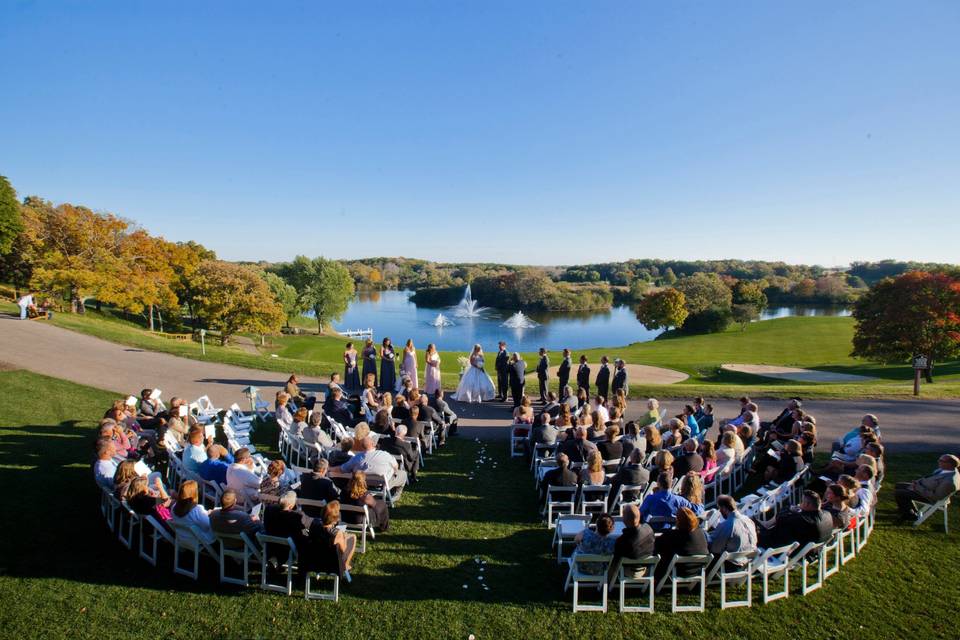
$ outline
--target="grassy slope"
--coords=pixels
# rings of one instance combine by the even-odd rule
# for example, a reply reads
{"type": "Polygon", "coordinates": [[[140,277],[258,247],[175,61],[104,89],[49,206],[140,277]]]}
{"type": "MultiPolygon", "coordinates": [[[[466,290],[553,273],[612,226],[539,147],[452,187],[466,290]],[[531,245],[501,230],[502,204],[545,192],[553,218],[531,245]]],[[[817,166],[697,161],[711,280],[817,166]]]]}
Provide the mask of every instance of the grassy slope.
{"type": "MultiPolygon", "coordinates": [[[[200,584],[171,575],[169,553],[155,570],[121,547],[102,522],[89,466],[92,426],[113,394],[20,371],[0,373],[0,476],[8,496],[17,497],[7,508],[9,526],[0,527],[0,625],[6,637],[73,637],[107,633],[135,637],[221,637],[460,638],[550,638],[561,637],[606,638],[694,637],[703,638],[957,637],[952,614],[960,603],[960,584],[952,577],[960,557],[960,545],[937,525],[915,530],[893,524],[892,483],[928,472],[935,456],[903,455],[889,459],[890,484],[882,497],[877,528],[864,553],[814,594],[747,609],[719,612],[716,595],[711,595],[707,614],[601,615],[569,613],[569,597],[561,593],[563,575],[550,554],[550,534],[536,521],[532,487],[524,465],[507,457],[503,443],[487,444],[487,452],[499,462],[499,473],[484,469],[473,482],[466,479],[480,444],[457,439],[428,461],[421,483],[407,493],[394,513],[394,530],[373,542],[370,551],[358,560],[353,584],[344,587],[339,605],[247,589],[220,588],[214,564],[203,564],[200,584]],[[486,558],[488,592],[479,591],[474,556],[486,558]]],[[[266,428],[257,438],[266,445],[273,437],[266,428]]],[[[955,508],[951,526],[960,527],[960,516],[955,508]]],[[[669,607],[669,598],[658,598],[657,607],[669,607]]]]}
{"type": "MultiPolygon", "coordinates": [[[[686,382],[669,386],[631,386],[631,396],[686,397],[697,394],[734,397],[746,392],[756,397],[801,394],[808,398],[887,396],[909,396],[912,392],[912,370],[906,366],[889,366],[866,362],[849,356],[853,327],[853,319],[834,317],[796,317],[753,323],[744,331],[734,326],[724,333],[698,336],[682,336],[619,347],[586,350],[589,360],[595,364],[601,355],[619,356],[632,363],[655,365],[683,371],[691,376],[686,382]],[[780,364],[864,375],[877,378],[871,382],[835,384],[795,383],[724,371],[718,368],[725,363],[780,364]]],[[[208,341],[206,356],[198,343],[177,341],[151,334],[136,324],[107,314],[88,313],[84,316],[57,314],[53,321],[56,325],[112,341],[180,356],[278,372],[296,372],[307,375],[324,376],[342,368],[341,354],[346,340],[342,337],[309,335],[272,337],[259,356],[234,346],[221,347],[208,341]]],[[[946,398],[960,396],[960,365],[959,361],[937,366],[937,384],[924,386],[923,396],[946,398]]],[[[444,351],[441,355],[445,387],[454,388],[457,382],[457,356],[465,354],[444,351]]],[[[536,354],[524,354],[532,370],[536,354]]],[[[13,311],[15,306],[4,303],[0,310],[13,311]]]]}

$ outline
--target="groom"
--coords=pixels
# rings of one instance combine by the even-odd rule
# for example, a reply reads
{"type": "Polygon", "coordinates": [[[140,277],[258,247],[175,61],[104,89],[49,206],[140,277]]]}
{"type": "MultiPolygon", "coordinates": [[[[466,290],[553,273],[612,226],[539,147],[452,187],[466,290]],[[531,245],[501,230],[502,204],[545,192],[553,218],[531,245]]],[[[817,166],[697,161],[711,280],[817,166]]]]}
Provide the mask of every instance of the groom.
{"type": "Polygon", "coordinates": [[[506,401],[507,397],[509,370],[509,356],[506,342],[500,340],[499,345],[499,350],[495,362],[495,367],[497,374],[497,391],[498,393],[497,400],[502,401],[506,401]]]}
{"type": "Polygon", "coordinates": [[[508,371],[509,383],[512,395],[514,409],[520,405],[524,390],[525,382],[525,375],[526,363],[517,352],[514,352],[510,358],[508,371]]]}

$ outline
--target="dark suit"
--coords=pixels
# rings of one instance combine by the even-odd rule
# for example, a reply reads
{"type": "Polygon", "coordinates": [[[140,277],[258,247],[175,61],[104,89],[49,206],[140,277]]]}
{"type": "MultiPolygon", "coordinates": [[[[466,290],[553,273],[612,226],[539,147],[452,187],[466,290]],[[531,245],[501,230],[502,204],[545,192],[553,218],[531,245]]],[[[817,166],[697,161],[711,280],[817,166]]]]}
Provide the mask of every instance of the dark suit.
{"type": "Polygon", "coordinates": [[[587,441],[574,438],[565,440],[559,447],[559,453],[563,453],[567,455],[571,463],[578,462],[586,462],[591,452],[596,450],[596,446],[587,441]]]}
{"type": "Polygon", "coordinates": [[[617,370],[614,375],[612,390],[615,396],[617,390],[623,389],[625,395],[628,395],[627,374],[625,367],[617,370]]]}
{"type": "Polygon", "coordinates": [[[432,423],[437,434],[440,444],[444,443],[446,439],[446,431],[444,419],[435,409],[429,406],[429,404],[421,404],[419,416],[421,420],[427,420],[432,423]]]}
{"type": "Polygon", "coordinates": [[[506,350],[498,351],[495,362],[495,369],[497,373],[497,382],[498,398],[502,400],[506,400],[509,380],[509,356],[506,350]]]}
{"type": "Polygon", "coordinates": [[[613,552],[613,559],[610,565],[610,579],[615,579],[622,559],[638,560],[653,554],[655,546],[655,535],[653,530],[648,524],[641,524],[637,527],[625,527],[620,536],[615,542],[613,552]]]}
{"type": "MultiPolygon", "coordinates": [[[[560,365],[558,371],[558,395],[562,396],[564,387],[568,385],[570,376],[571,366],[571,362],[570,357],[564,357],[560,365]]],[[[561,400],[565,398],[561,398],[561,400]]]]}
{"type": "MultiPolygon", "coordinates": [[[[655,573],[657,581],[666,573],[666,569],[672,560],[674,556],[705,555],[709,554],[709,548],[704,530],[699,527],[690,532],[686,532],[678,530],[667,530],[655,541],[655,549],[660,557],[655,573]]],[[[678,570],[678,575],[690,575],[691,569],[678,570]]]]}
{"type": "Polygon", "coordinates": [[[596,377],[597,395],[599,395],[606,399],[608,399],[610,376],[609,366],[606,364],[602,364],[596,377]]]}
{"type": "MultiPolygon", "coordinates": [[[[300,486],[297,490],[298,497],[311,500],[319,500],[328,502],[339,499],[339,491],[334,484],[329,478],[316,475],[313,473],[305,473],[300,476],[300,486]]],[[[303,506],[303,513],[311,517],[321,517],[323,510],[312,506],[303,506]]]]}
{"type": "Polygon", "coordinates": [[[403,460],[403,466],[410,478],[415,480],[419,467],[419,457],[409,442],[395,437],[383,438],[378,442],[379,448],[393,455],[400,455],[403,460]]]}
{"type": "Polygon", "coordinates": [[[604,441],[597,443],[597,447],[604,461],[619,460],[623,457],[624,449],[622,441],[618,440],[613,442],[608,441],[604,441]]]}
{"type": "Polygon", "coordinates": [[[578,389],[584,389],[588,397],[590,392],[590,367],[586,364],[580,364],[576,375],[578,389]]]}
{"type": "Polygon", "coordinates": [[[781,512],[777,517],[775,526],[769,530],[758,526],[758,532],[760,536],[760,545],[766,548],[784,546],[796,542],[802,547],[811,542],[819,543],[828,541],[832,535],[833,527],[833,519],[829,512],[820,510],[815,512],[801,511],[797,512],[791,511],[781,512]]]}
{"type": "MultiPolygon", "coordinates": [[[[632,485],[648,485],[650,478],[650,474],[649,470],[639,464],[624,464],[610,482],[611,488],[611,496],[615,496],[621,486],[632,485]]],[[[631,491],[624,494],[622,498],[625,501],[631,501],[637,499],[636,492],[631,491]]]]}
{"type": "Polygon", "coordinates": [[[546,396],[548,389],[547,381],[548,377],[549,361],[547,355],[541,356],[536,370],[539,386],[540,398],[541,402],[546,402],[546,396]]]}
{"type": "Polygon", "coordinates": [[[697,452],[678,456],[673,463],[674,478],[680,479],[689,472],[693,471],[698,473],[702,471],[704,467],[704,462],[702,457],[697,452]]]}
{"type": "MultiPolygon", "coordinates": [[[[301,513],[296,511],[287,511],[276,505],[269,505],[265,511],[263,520],[265,534],[282,538],[292,538],[298,554],[303,554],[308,551],[307,546],[308,539],[304,534],[304,529],[301,513]]],[[[281,562],[285,562],[288,556],[288,551],[287,547],[271,544],[267,547],[265,560],[275,557],[281,562]]]]}
{"type": "Polygon", "coordinates": [[[544,406],[538,417],[544,413],[550,414],[551,420],[555,420],[559,416],[561,408],[559,403],[555,402],[550,402],[544,406]]]}
{"type": "Polygon", "coordinates": [[[326,399],[323,404],[323,413],[340,424],[346,426],[352,426],[353,422],[353,416],[348,402],[342,399],[338,401],[331,396],[326,399]]]}
{"type": "Polygon", "coordinates": [[[514,408],[519,407],[522,398],[525,384],[525,372],[526,364],[524,360],[519,360],[509,365],[508,374],[514,408]]]}
{"type": "Polygon", "coordinates": [[[562,469],[558,467],[546,473],[540,484],[540,498],[541,502],[545,502],[547,486],[577,486],[579,479],[576,473],[568,469],[562,469]]]}

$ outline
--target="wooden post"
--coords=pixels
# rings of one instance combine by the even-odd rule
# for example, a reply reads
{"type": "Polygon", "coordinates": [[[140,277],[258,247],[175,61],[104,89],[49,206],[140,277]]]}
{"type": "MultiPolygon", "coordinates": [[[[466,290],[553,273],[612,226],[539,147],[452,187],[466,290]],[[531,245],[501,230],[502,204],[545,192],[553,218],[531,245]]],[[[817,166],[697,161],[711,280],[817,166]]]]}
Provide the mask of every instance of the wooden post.
{"type": "Polygon", "coordinates": [[[917,368],[914,369],[915,373],[913,395],[919,396],[920,392],[921,369],[917,368]]]}

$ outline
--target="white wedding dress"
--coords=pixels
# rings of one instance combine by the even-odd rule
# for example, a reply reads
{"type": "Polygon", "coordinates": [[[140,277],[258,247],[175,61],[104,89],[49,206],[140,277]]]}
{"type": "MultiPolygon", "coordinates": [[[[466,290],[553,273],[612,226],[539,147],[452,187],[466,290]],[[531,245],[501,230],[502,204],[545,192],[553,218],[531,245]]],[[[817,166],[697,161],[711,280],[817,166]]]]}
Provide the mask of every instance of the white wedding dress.
{"type": "Polygon", "coordinates": [[[471,365],[463,375],[453,398],[458,401],[470,403],[474,402],[478,403],[493,399],[496,393],[493,381],[484,371],[484,359],[481,357],[471,358],[471,365]]]}

